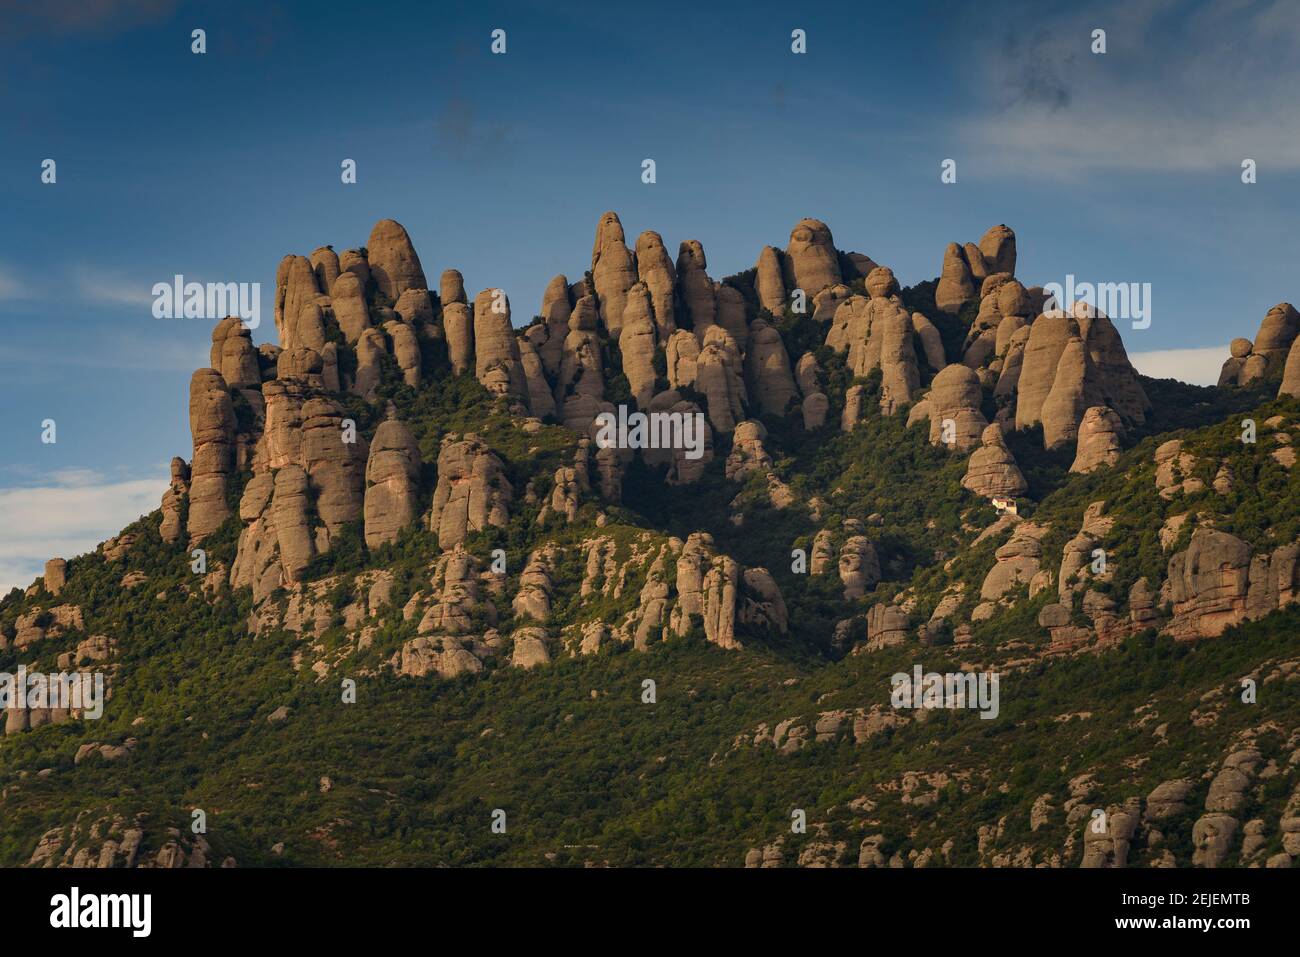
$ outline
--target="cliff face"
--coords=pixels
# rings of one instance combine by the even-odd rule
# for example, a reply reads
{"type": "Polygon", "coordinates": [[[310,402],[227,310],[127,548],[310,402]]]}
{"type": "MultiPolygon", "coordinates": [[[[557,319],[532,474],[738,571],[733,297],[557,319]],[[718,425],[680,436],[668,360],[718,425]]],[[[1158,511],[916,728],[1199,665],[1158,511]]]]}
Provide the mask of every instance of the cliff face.
{"type": "MultiPolygon", "coordinates": [[[[1034,294],[1014,279],[1015,235],[1006,225],[989,230],[978,246],[950,247],[937,300],[980,283],[980,311],[963,354],[949,361],[931,318],[907,308],[892,271],[856,254],[846,255],[847,277],[828,226],[812,218],[795,225],[784,253],[765,246],[751,280],[719,283],[709,278],[703,246],[683,241],[674,267],[657,232],[645,232],[630,250],[618,215],[609,211],[597,226],[588,281],[573,286],[557,275],[542,300],[541,321],[517,331],[504,290],[486,287],[468,304],[460,272],[446,269],[436,296],[426,288],[424,269],[404,227],[389,219],[376,224],[364,249],[335,257],[330,246],[281,262],[275,299],[280,345],[256,350],[238,320],[226,320],[213,331],[212,368],[196,372],[191,389],[192,463],[167,494],[163,533],[168,542],[180,538],[175,515],[188,494],[188,542],[197,546],[235,511],[226,498],[233,475],[251,472],[237,510],[243,527],[230,573],[233,587],[251,587],[257,603],[298,582],[313,559],[328,552],[348,523],[360,520],[365,541],[372,548],[424,523],[444,550],[463,544],[468,533],[508,523],[512,490],[497,455],[477,437],[439,450],[432,501],[419,501],[420,454],[415,437],[390,402],[373,451],[340,401],[350,394],[377,408],[386,370],[398,370],[405,385],[421,390],[430,356],[446,354],[453,374],[472,374],[521,423],[547,419],[593,439],[598,416],[616,409],[606,354],[613,346],[633,410],[707,414],[709,437],[730,435],[747,416],[797,413],[806,429],[821,428],[829,403],[813,367],[796,382],[795,367],[817,363],[812,353],[792,355],[775,323],[806,314],[808,297],[834,296],[812,313],[823,345],[835,351],[852,377],[880,376],[879,410],[887,416],[911,407],[928,411],[932,442],[963,452],[976,447],[966,485],[986,497],[1021,494],[1025,486],[1009,450],[991,432],[981,411],[983,383],[1007,380],[1012,327],[1028,330],[1014,379],[1001,394],[1000,429],[1042,424],[1048,449],[1075,439],[1090,410],[1108,402],[1138,424],[1148,403],[1110,322],[1089,309],[1033,317],[1034,294]],[[861,295],[842,284],[845,278],[860,283],[861,295]],[[236,421],[235,399],[248,411],[236,421]]],[[[654,450],[608,450],[589,444],[575,448],[580,472],[598,474],[601,496],[617,505],[622,475],[636,456],[651,465],[677,460],[667,481],[690,485],[704,474],[696,461],[654,450]]],[[[840,421],[849,430],[863,417],[857,396],[840,421]]],[[[1082,458],[1106,459],[1088,429],[1082,458]]]]}
{"type": "MultiPolygon", "coordinates": [[[[725,729],[734,754],[769,745],[784,755],[820,744],[922,734],[923,715],[903,715],[877,701],[874,669],[945,654],[1006,672],[1109,653],[1129,639],[1216,642],[1289,613],[1297,590],[1300,494],[1292,504],[1298,319],[1285,303],[1271,311],[1254,343],[1234,342],[1223,386],[1189,402],[1135,373],[1114,323],[1083,303],[1044,313],[1044,292],[1017,279],[1016,234],[1000,224],[975,243],[948,244],[937,281],[909,287],[868,255],[839,251],[825,222],[801,219],[784,248],[762,246],[754,270],[716,281],[700,241],[681,241],[675,260],[653,230],[630,242],[612,211],[598,221],[590,267],[549,282],[534,321],[521,327],[505,291],[489,284],[471,297],[459,270],[444,267],[434,291],[407,231],[392,219],[376,224],[364,248],[285,256],[277,275],[274,344],[256,345],[237,318],[214,327],[209,367],[195,371],[189,390],[190,460],[175,458],[159,511],[87,557],[51,561],[41,582],[0,606],[0,656],[105,671],[137,709],[141,637],[165,615],[198,622],[272,671],[314,682],[444,682],[448,694],[494,694],[499,673],[543,683],[576,668],[610,668],[626,650],[648,666],[662,655],[707,654],[716,674],[815,657],[834,707],[725,729]],[[652,417],[610,444],[601,423],[639,414],[652,417]],[[1256,412],[1246,400],[1267,397],[1278,379],[1280,398],[1256,412]],[[1241,441],[1240,415],[1254,416],[1256,439],[1241,441]],[[284,661],[255,654],[267,646],[287,648],[284,661]]],[[[1004,821],[984,822],[966,854],[938,840],[902,849],[873,829],[855,845],[757,846],[747,863],[1126,863],[1175,800],[1178,781],[1148,781],[1136,772],[1104,794],[1075,767],[1070,783],[1023,810],[1041,825],[1062,828],[1050,852],[1003,838],[1004,821]],[[1083,832],[1079,812],[1106,807],[1114,829],[1099,839],[1083,832]]],[[[138,838],[133,815],[96,807],[99,831],[43,834],[31,862],[213,862],[220,856],[205,844],[138,838]]],[[[1247,826],[1215,791],[1195,825],[1196,864],[1258,857],[1247,826]]],[[[876,784],[904,818],[939,793],[985,793],[992,786],[932,767],[876,784]]],[[[32,706],[6,716],[10,735],[84,718],[79,709],[32,706]]],[[[1235,787],[1241,749],[1282,747],[1255,726],[1238,728],[1216,774],[1235,787]]],[[[131,763],[141,727],[93,741],[83,760],[131,763]]],[[[777,694],[792,710],[802,677],[789,673],[777,694]]],[[[1283,683],[1300,674],[1283,654],[1267,664],[1283,683]]],[[[1295,738],[1295,713],[1274,715],[1285,740],[1295,738]]],[[[1291,810],[1267,825],[1290,833],[1291,810]]]]}

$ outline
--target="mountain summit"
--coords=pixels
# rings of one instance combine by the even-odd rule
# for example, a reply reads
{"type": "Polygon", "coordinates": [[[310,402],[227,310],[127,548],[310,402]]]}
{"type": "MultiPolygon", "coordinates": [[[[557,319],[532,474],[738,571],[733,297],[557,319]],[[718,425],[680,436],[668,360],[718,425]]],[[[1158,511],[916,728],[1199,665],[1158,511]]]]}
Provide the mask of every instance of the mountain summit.
{"type": "Polygon", "coordinates": [[[0,848],[3,862],[20,864],[555,863],[778,865],[1288,866],[1300,852],[1300,660],[1292,638],[1300,578],[1300,496],[1292,472],[1300,404],[1300,315],[1286,302],[1269,311],[1255,340],[1235,339],[1217,389],[1139,376],[1111,317],[1017,279],[1017,235],[1005,224],[943,250],[938,278],[907,288],[873,256],[838,250],[826,222],[801,219],[783,249],[764,245],[752,270],[714,281],[700,242],[681,241],[675,261],[653,230],[629,244],[618,215],[605,213],[581,278],[554,277],[531,321],[518,329],[503,289],[468,294],[460,271],[444,268],[435,290],[405,228],[381,219],[362,248],[285,256],[277,270],[274,316],[279,343],[258,346],[237,317],[214,326],[210,362],[190,379],[191,458],[175,458],[161,506],[89,555],[51,561],[42,580],[0,602],[0,671],[83,671],[108,677],[104,718],[65,703],[10,706],[0,751],[0,814],[19,823],[0,848]],[[499,810],[519,827],[494,832],[485,822],[499,810]],[[811,822],[792,831],[792,807],[811,822]]]}

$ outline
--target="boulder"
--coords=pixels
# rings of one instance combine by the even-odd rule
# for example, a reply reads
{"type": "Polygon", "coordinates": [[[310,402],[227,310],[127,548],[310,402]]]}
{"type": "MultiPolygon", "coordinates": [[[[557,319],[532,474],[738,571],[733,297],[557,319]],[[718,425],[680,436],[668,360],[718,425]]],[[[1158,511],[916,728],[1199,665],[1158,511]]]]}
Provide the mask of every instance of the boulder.
{"type": "Polygon", "coordinates": [[[676,269],[677,278],[686,315],[697,338],[702,341],[705,331],[715,323],[716,308],[714,284],[707,274],[707,261],[701,244],[693,239],[680,243],[676,269]]]}
{"type": "Polygon", "coordinates": [[[250,331],[238,317],[231,317],[223,320],[214,327],[210,355],[211,367],[217,370],[231,389],[251,388],[256,389],[260,387],[261,375],[257,352],[252,343],[250,331]]]}
{"type": "Polygon", "coordinates": [[[476,378],[486,386],[489,380],[489,373],[496,369],[504,373],[508,395],[520,399],[526,399],[527,387],[521,362],[518,343],[512,326],[509,301],[503,290],[490,288],[479,292],[474,303],[474,340],[476,378]]]}
{"type": "Polygon", "coordinates": [[[550,662],[551,658],[547,647],[545,629],[534,627],[528,627],[517,630],[512,636],[514,643],[511,662],[512,666],[527,670],[550,662]]]}
{"type": "Polygon", "coordinates": [[[43,583],[46,590],[52,595],[57,596],[67,582],[67,563],[65,559],[56,557],[46,561],[44,567],[43,583]]]}
{"type": "Polygon", "coordinates": [[[1037,318],[1030,326],[1016,391],[1016,430],[1029,428],[1041,422],[1043,405],[1046,401],[1054,383],[1058,364],[1069,340],[1078,336],[1078,326],[1073,317],[1062,313],[1048,313],[1037,318]]]}
{"type": "Polygon", "coordinates": [[[1039,541],[1048,529],[1023,520],[1015,526],[1011,538],[995,552],[995,563],[983,581],[980,593],[982,599],[989,602],[998,601],[1019,584],[1028,584],[1039,570],[1042,556],[1042,547],[1039,541]]]}
{"type": "Polygon", "coordinates": [[[762,319],[756,319],[750,328],[750,346],[745,358],[745,374],[748,393],[754,402],[768,414],[783,415],[788,405],[797,395],[788,357],[780,333],[762,319]]]}
{"type": "Polygon", "coordinates": [[[659,233],[645,230],[638,238],[636,244],[636,263],[638,276],[648,292],[658,342],[666,342],[676,329],[675,300],[676,275],[672,260],[659,233]]]}
{"type": "Polygon", "coordinates": [[[736,425],[732,437],[732,449],[726,460],[725,467],[725,475],[728,480],[743,481],[753,474],[767,474],[772,468],[773,462],[762,444],[768,432],[759,420],[747,420],[736,425]]]}
{"type": "Polygon", "coordinates": [[[930,319],[921,313],[913,312],[911,318],[912,325],[914,332],[922,344],[923,356],[930,369],[936,372],[942,369],[946,364],[945,353],[940,332],[930,319]]]}
{"type": "Polygon", "coordinates": [[[375,548],[384,543],[395,540],[403,529],[413,524],[419,512],[417,495],[420,472],[420,452],[413,434],[405,424],[395,418],[389,418],[378,427],[371,442],[365,473],[366,483],[363,512],[365,541],[368,547],[375,548]]]}
{"type": "Polygon", "coordinates": [[[1251,558],[1251,546],[1232,535],[1203,526],[1194,531],[1187,549],[1174,555],[1168,563],[1168,593],[1173,605],[1174,617],[1167,630],[1177,638],[1218,637],[1226,629],[1245,620],[1251,558]]]}
{"type": "Polygon", "coordinates": [[[773,317],[779,318],[783,316],[786,303],[786,292],[780,254],[774,247],[765,246],[760,254],[756,267],[755,286],[761,308],[768,310],[773,317]]]}
{"type": "Polygon", "coordinates": [[[707,641],[727,649],[738,649],[742,646],[735,636],[735,622],[740,588],[741,570],[739,564],[727,556],[714,554],[712,535],[695,531],[688,538],[677,561],[676,587],[679,599],[671,614],[670,627],[679,636],[687,634],[694,620],[700,620],[707,641]]]}
{"type": "Polygon", "coordinates": [[[457,269],[446,269],[440,276],[439,298],[441,304],[444,308],[451,303],[468,303],[462,275],[457,269]]]}
{"type": "Polygon", "coordinates": [[[815,430],[824,426],[829,409],[829,399],[824,393],[814,392],[805,396],[800,406],[801,413],[805,430],[815,430]]]}
{"type": "Polygon", "coordinates": [[[631,252],[626,246],[623,228],[616,213],[609,211],[604,214],[599,221],[593,246],[591,269],[600,316],[612,337],[617,338],[623,324],[623,313],[628,289],[637,281],[637,269],[631,252]]]}
{"type": "Polygon", "coordinates": [[[740,291],[733,286],[723,283],[714,283],[716,308],[715,321],[734,339],[741,355],[747,354],[749,330],[744,299],[740,291]]]}
{"type": "Polygon", "coordinates": [[[459,375],[469,370],[474,360],[474,321],[471,316],[470,308],[466,303],[454,302],[443,307],[443,325],[447,343],[449,359],[454,373],[459,375]]]}
{"type": "Polygon", "coordinates": [[[365,472],[368,449],[365,439],[358,433],[351,442],[345,434],[343,408],[333,399],[319,397],[307,400],[302,407],[302,461],[315,502],[316,511],[324,527],[323,532],[317,541],[318,550],[324,551],[346,524],[362,518],[365,486],[365,472]]]}
{"type": "Polygon", "coordinates": [[[1234,842],[1239,822],[1231,815],[1220,813],[1210,813],[1198,819],[1193,827],[1192,840],[1194,848],[1192,862],[1194,866],[1212,868],[1220,866],[1226,858],[1234,842]]]}
{"type": "Polygon", "coordinates": [[[626,291],[622,319],[622,329],[619,339],[619,348],[622,355],[623,371],[638,407],[645,410],[656,391],[656,375],[654,364],[656,345],[656,327],[652,311],[650,291],[645,283],[638,281],[626,291]]]}
{"type": "Polygon", "coordinates": [[[981,238],[978,245],[990,273],[1004,272],[1014,276],[1017,257],[1016,238],[1013,230],[1004,224],[999,224],[989,229],[981,238]]]}
{"type": "Polygon", "coordinates": [[[945,250],[942,268],[935,294],[935,304],[941,311],[954,314],[959,312],[965,304],[975,298],[976,292],[971,268],[962,247],[955,243],[949,243],[945,250]]]}
{"type": "Polygon", "coordinates": [[[1284,365],[1283,376],[1278,395],[1281,396],[1300,397],[1300,337],[1297,337],[1290,348],[1284,365]]]}
{"type": "Polygon", "coordinates": [[[984,429],[981,439],[982,445],[972,453],[962,485],[974,493],[986,497],[1015,497],[1025,494],[1028,486],[1004,439],[1001,426],[993,423],[984,429]]]}
{"type": "Polygon", "coordinates": [[[1266,374],[1271,374],[1283,364],[1292,345],[1300,333],[1300,314],[1290,303],[1284,302],[1276,305],[1269,310],[1262,322],[1253,344],[1252,354],[1263,356],[1267,363],[1266,374]]]}
{"type": "Polygon", "coordinates": [[[428,285],[417,254],[405,229],[394,220],[384,219],[377,222],[370,234],[367,244],[368,260],[371,278],[380,292],[394,303],[408,289],[427,289],[428,285]]]}
{"type": "Polygon", "coordinates": [[[927,398],[930,418],[930,442],[935,445],[944,444],[955,450],[965,450],[978,444],[988,424],[981,411],[981,388],[979,378],[974,371],[963,365],[954,363],[946,367],[936,375],[927,398]],[[951,426],[945,427],[945,422],[952,422],[951,426]]]}
{"type": "Polygon", "coordinates": [[[422,372],[422,355],[417,335],[413,327],[407,323],[396,319],[385,323],[383,328],[392,343],[392,354],[402,372],[405,384],[414,388],[419,388],[422,372]]]}
{"type": "Polygon", "coordinates": [[[888,298],[899,293],[900,289],[899,284],[892,270],[888,267],[876,266],[866,278],[865,284],[868,294],[872,299],[883,298],[888,298]]]}
{"type": "Polygon", "coordinates": [[[313,251],[310,257],[310,261],[315,275],[317,287],[324,292],[331,289],[341,270],[339,257],[330,246],[322,246],[313,251]]]}
{"type": "Polygon", "coordinates": [[[853,535],[847,539],[841,549],[838,566],[840,579],[844,587],[843,596],[845,600],[854,600],[864,596],[868,588],[876,584],[881,577],[879,562],[874,546],[865,536],[853,535]]]}
{"type": "Polygon", "coordinates": [[[402,322],[409,325],[414,329],[423,329],[434,322],[434,315],[432,301],[429,291],[425,289],[409,288],[402,293],[392,308],[402,322]]]}
{"type": "Polygon", "coordinates": [[[331,297],[334,316],[348,344],[354,345],[365,330],[371,326],[370,316],[364,293],[364,288],[361,278],[353,271],[344,271],[337,277],[331,289],[331,297]]]}
{"type": "Polygon", "coordinates": [[[785,282],[787,289],[802,289],[810,299],[826,287],[841,282],[838,254],[834,246],[832,234],[826,224],[816,219],[807,218],[801,220],[792,230],[784,258],[785,282]]]}
{"type": "Polygon", "coordinates": [[[272,513],[275,537],[286,582],[298,581],[301,573],[316,553],[308,519],[309,505],[308,476],[304,469],[296,464],[279,469],[275,474],[273,481],[272,513]]]}
{"type": "Polygon", "coordinates": [[[1093,406],[1086,411],[1079,425],[1075,458],[1069,472],[1087,473],[1106,466],[1114,465],[1119,459],[1121,453],[1120,436],[1123,430],[1119,416],[1107,406],[1093,406]]]}
{"type": "Polygon", "coordinates": [[[182,503],[189,492],[191,471],[188,464],[182,458],[174,457],[170,465],[170,484],[161,501],[162,517],[159,528],[161,539],[170,544],[179,541],[183,530],[181,517],[182,503]]]}
{"type": "Polygon", "coordinates": [[[1086,407],[1085,381],[1087,361],[1085,348],[1082,339],[1071,336],[1066,342],[1059,359],[1051,388],[1042,406],[1041,413],[1045,448],[1050,450],[1075,441],[1078,433],[1078,427],[1086,407]]]}
{"type": "Polygon", "coordinates": [[[218,528],[231,513],[226,500],[227,479],[234,467],[235,414],[232,400],[223,377],[215,369],[199,369],[192,376],[190,386],[189,418],[193,444],[187,530],[192,541],[198,541],[218,528]]]}
{"type": "Polygon", "coordinates": [[[365,254],[361,250],[349,249],[340,254],[339,258],[340,268],[340,275],[344,272],[352,272],[357,276],[364,290],[370,283],[370,273],[369,264],[365,254]]]}
{"type": "Polygon", "coordinates": [[[281,346],[290,347],[297,345],[296,330],[299,313],[306,306],[313,303],[322,291],[317,285],[315,273],[309,260],[299,255],[288,255],[283,258],[277,270],[277,288],[274,313],[274,318],[281,346]]]}
{"type": "Polygon", "coordinates": [[[509,520],[508,508],[514,494],[501,461],[476,435],[468,434],[462,438],[450,432],[443,440],[437,463],[437,480],[430,518],[430,529],[438,534],[439,544],[445,549],[461,544],[469,532],[481,530],[489,526],[503,527],[509,520]]]}
{"type": "MultiPolygon", "coordinates": [[[[744,414],[745,386],[741,376],[741,363],[739,351],[732,337],[720,326],[712,326],[704,334],[704,344],[694,361],[695,369],[694,388],[706,397],[709,421],[714,429],[723,432],[731,432],[744,414]]],[[[751,350],[751,359],[756,351],[751,350]]]]}

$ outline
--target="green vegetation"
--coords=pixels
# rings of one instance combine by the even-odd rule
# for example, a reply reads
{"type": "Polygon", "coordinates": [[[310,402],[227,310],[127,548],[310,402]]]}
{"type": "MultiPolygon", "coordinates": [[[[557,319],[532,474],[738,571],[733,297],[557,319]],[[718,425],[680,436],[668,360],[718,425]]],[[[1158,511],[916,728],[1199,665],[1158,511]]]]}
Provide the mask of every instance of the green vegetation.
{"type": "MultiPolygon", "coordinates": [[[[414,431],[424,460],[419,498],[432,498],[438,451],[447,434],[475,432],[501,457],[514,492],[508,525],[472,533],[465,546],[480,558],[501,547],[511,559],[498,607],[501,635],[517,625],[509,606],[527,556],[544,541],[560,545],[550,632],[598,620],[614,625],[636,608],[647,570],[633,567],[619,593],[580,594],[584,540],[609,535],[622,562],[644,534],[657,542],[702,530],[745,567],[767,567],[781,588],[792,627],[784,638],[742,623],[743,653],[709,646],[698,619],[689,633],[637,652],[619,645],[526,672],[490,658],[484,673],[451,680],[395,678],[388,662],[419,624],[394,612],[366,621],[369,642],[323,678],[309,667],[323,653],[346,652],[352,639],[343,619],[363,593],[354,576],[381,568],[392,572],[394,609],[425,587],[440,550],[430,531],[417,527],[372,551],[355,522],[306,571],[311,583],[327,579],[325,627],[248,634],[252,596],[195,578],[186,546],[161,541],[156,512],[125,529],[136,543],[114,562],[100,552],[73,558],[62,594],[12,592],[0,601],[0,669],[56,669],[58,657],[92,634],[113,636],[112,699],[101,722],[67,722],[0,738],[0,866],[25,864],[43,833],[86,814],[141,819],[152,849],[203,807],[216,858],[232,855],[243,865],[583,865],[730,865],[784,834],[787,864],[811,844],[844,842],[836,860],[853,864],[862,836],[881,833],[886,856],[951,844],[950,863],[976,865],[980,828],[1002,827],[997,848],[1033,846],[1036,855],[1078,864],[1080,827],[1062,813],[1071,778],[1093,774],[1096,806],[1114,805],[1178,776],[1197,782],[1186,817],[1166,825],[1167,848],[1188,863],[1191,824],[1205,803],[1206,775],[1244,731],[1279,769],[1237,816],[1276,822],[1296,783],[1293,731],[1300,726],[1300,682],[1263,683],[1258,705],[1240,703],[1238,680],[1295,659],[1300,612],[1293,607],[1209,641],[1185,644],[1145,631],[1101,653],[1046,660],[1038,613],[1057,591],[1019,598],[963,637],[938,627],[928,647],[915,642],[859,655],[834,639],[840,622],[864,638],[861,618],[875,605],[909,596],[911,637],[952,585],[965,583],[968,612],[1006,534],[974,542],[996,515],[961,486],[967,458],[929,445],[926,429],[878,413],[879,373],[855,380],[808,316],[773,317],[792,356],[815,352],[830,405],[826,428],[807,432],[797,414],[763,417],[775,474],[793,491],[793,505],[774,507],[763,476],[735,482],[724,474],[730,439],[720,435],[703,479],[687,489],[665,485],[663,471],[634,461],[624,476],[621,505],[586,497],[573,524],[540,516],[559,467],[573,464],[578,436],[552,423],[526,433],[472,375],[451,376],[443,342],[422,338],[427,388],[410,389],[392,361],[383,365],[378,404],[343,397],[346,414],[371,438],[389,400],[414,431]],[[852,714],[889,704],[889,675],[918,663],[941,672],[977,665],[1002,672],[1000,719],[986,722],[973,712],[932,712],[854,742],[852,714]],[[814,534],[855,521],[879,551],[883,580],[861,600],[846,601],[837,574],[795,574],[791,550],[811,551],[814,534]],[[18,651],[13,645],[20,617],[49,625],[59,604],[78,605],[85,623],[18,651]],[[808,729],[807,746],[786,754],[753,738],[789,719],[808,729]],[[865,420],[850,434],[837,428],[848,387],[863,385],[865,420]],[[73,760],[82,743],[137,741],[125,758],[73,760]],[[847,710],[849,719],[829,740],[814,741],[819,714],[847,710]],[[799,806],[824,832],[790,835],[790,810],[799,806]],[[1030,808],[1046,793],[1056,809],[1042,828],[1030,830],[1030,808]],[[902,799],[908,772],[932,776],[918,801],[902,799]],[[494,808],[507,812],[507,835],[489,830],[494,808]],[[343,704],[340,683],[356,678],[358,702],[343,704]],[[643,680],[656,681],[657,704],[641,703],[643,680]],[[148,576],[140,588],[120,587],[129,572],[148,576]],[[289,718],[266,721],[282,705],[289,718]]],[[[1046,526],[1042,567],[1055,570],[1091,502],[1106,501],[1112,578],[1096,586],[1122,606],[1139,576],[1158,586],[1174,549],[1185,547],[1194,521],[1166,548],[1157,535],[1166,518],[1192,510],[1261,550],[1300,540],[1300,475],[1276,460],[1270,416],[1300,417],[1300,401],[1144,379],[1155,408],[1114,469],[1070,475],[1071,452],[1044,453],[1039,429],[1008,440],[1030,487],[1020,514],[1046,526]],[[1155,482],[1154,449],[1175,436],[1195,459],[1201,490],[1162,499],[1155,482]],[[1259,442],[1241,443],[1241,418],[1257,421],[1259,442]],[[1214,486],[1221,468],[1232,474],[1231,488],[1214,486]]],[[[905,304],[931,316],[952,354],[972,317],[937,313],[931,282],[902,291],[905,304]]],[[[209,570],[233,563],[240,527],[234,517],[204,542],[209,570]]],[[[617,345],[603,340],[612,401],[628,401],[617,345]]],[[[756,309],[752,271],[728,279],[756,309]]],[[[1138,847],[1129,863],[1146,864],[1158,851],[1138,847]]],[[[228,489],[236,506],[246,475],[228,489]]]]}

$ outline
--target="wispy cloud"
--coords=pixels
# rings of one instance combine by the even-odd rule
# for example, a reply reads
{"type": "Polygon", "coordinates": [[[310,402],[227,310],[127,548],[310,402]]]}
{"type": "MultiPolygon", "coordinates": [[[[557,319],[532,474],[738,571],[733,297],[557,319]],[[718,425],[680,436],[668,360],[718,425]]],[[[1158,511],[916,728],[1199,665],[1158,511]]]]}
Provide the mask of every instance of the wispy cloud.
{"type": "Polygon", "coordinates": [[[172,340],[118,332],[111,341],[83,351],[43,350],[18,346],[0,345],[0,361],[22,367],[39,369],[61,367],[157,372],[191,372],[208,364],[209,352],[207,342],[172,340]]]}
{"type": "Polygon", "coordinates": [[[71,468],[52,473],[45,484],[0,489],[0,526],[6,530],[0,540],[0,595],[15,587],[25,587],[42,574],[45,560],[57,556],[69,558],[91,550],[140,516],[156,509],[169,480],[167,469],[161,466],[151,477],[114,480],[90,468],[71,468]]]}
{"type": "Polygon", "coordinates": [[[1161,350],[1128,353],[1130,361],[1141,374],[1154,378],[1173,378],[1190,384],[1206,386],[1217,384],[1221,368],[1229,353],[1229,344],[1219,346],[1161,350]]]}
{"type": "Polygon", "coordinates": [[[91,267],[79,266],[72,271],[75,287],[80,298],[90,303],[105,306],[151,307],[153,300],[151,291],[153,283],[135,281],[91,267]]]}
{"type": "Polygon", "coordinates": [[[33,298],[33,290],[8,267],[0,264],[0,301],[13,300],[24,300],[33,298]]]}
{"type": "Polygon", "coordinates": [[[970,114],[959,129],[964,142],[998,168],[1016,174],[1067,176],[1089,171],[1239,171],[1242,159],[1254,158],[1263,170],[1300,170],[1300,100],[1293,91],[1300,82],[1300,24],[1292,0],[1190,4],[1171,0],[1125,0],[1043,18],[1035,4],[1026,19],[1039,25],[1030,35],[1013,34],[985,58],[981,87],[989,90],[988,107],[970,114]],[[1091,53],[1092,30],[1105,28],[1107,53],[1091,53]]]}

